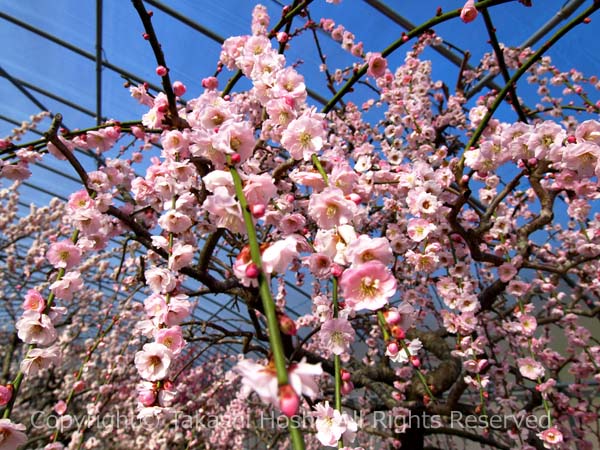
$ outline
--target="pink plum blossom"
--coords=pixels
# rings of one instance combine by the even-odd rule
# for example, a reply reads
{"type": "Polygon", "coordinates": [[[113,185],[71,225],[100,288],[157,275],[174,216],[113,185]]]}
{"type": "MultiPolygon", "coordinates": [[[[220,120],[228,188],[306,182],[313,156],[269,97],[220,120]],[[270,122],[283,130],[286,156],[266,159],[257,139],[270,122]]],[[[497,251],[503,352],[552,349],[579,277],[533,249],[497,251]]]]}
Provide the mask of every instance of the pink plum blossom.
{"type": "Polygon", "coordinates": [[[35,311],[39,313],[43,312],[46,306],[46,302],[39,291],[35,289],[29,289],[25,296],[25,298],[22,306],[24,310],[28,310],[35,311]]]}
{"type": "Polygon", "coordinates": [[[50,247],[46,255],[49,261],[54,267],[59,268],[69,269],[78,264],[81,259],[81,251],[77,246],[70,241],[66,240],[62,240],[54,243],[50,247]]]}
{"type": "Polygon", "coordinates": [[[396,280],[388,268],[378,260],[371,260],[357,267],[351,268],[343,272],[340,282],[340,286],[342,295],[350,307],[356,310],[364,309],[375,310],[379,309],[386,305],[391,297],[395,294],[397,284],[396,280]]]}
{"type": "Polygon", "coordinates": [[[177,326],[173,326],[168,328],[160,328],[154,333],[154,337],[156,342],[163,345],[169,349],[173,355],[179,354],[185,345],[185,342],[183,338],[182,331],[181,327],[177,326]]]}
{"type": "Polygon", "coordinates": [[[324,348],[329,349],[334,355],[340,355],[348,351],[355,337],[355,332],[349,321],[344,318],[328,319],[322,324],[319,333],[320,340],[324,348]]]}
{"type": "Polygon", "coordinates": [[[176,279],[173,273],[169,270],[165,268],[153,267],[145,271],[145,278],[148,285],[149,285],[153,292],[158,293],[167,293],[171,291],[175,288],[176,284],[176,279]]]}
{"type": "Polygon", "coordinates": [[[563,435],[556,427],[552,427],[537,434],[537,435],[543,442],[544,447],[550,449],[555,447],[563,442],[563,435]]]}
{"type": "Polygon", "coordinates": [[[354,267],[372,260],[377,260],[386,265],[391,264],[394,258],[393,256],[391,247],[387,238],[383,237],[372,238],[367,235],[363,234],[356,239],[352,240],[347,247],[345,253],[347,259],[354,267]]]}
{"type": "Polygon", "coordinates": [[[61,279],[56,281],[49,286],[51,290],[57,298],[65,300],[72,300],[75,294],[82,289],[83,285],[83,280],[81,279],[80,272],[76,271],[72,271],[65,273],[61,279]]]}
{"type": "Polygon", "coordinates": [[[519,358],[517,361],[518,367],[521,374],[524,377],[532,380],[536,380],[544,375],[545,371],[541,364],[530,357],[523,358],[519,358]]]}
{"type": "Polygon", "coordinates": [[[172,353],[165,345],[158,343],[149,343],[144,345],[142,350],[136,353],[134,361],[136,367],[141,377],[147,380],[152,381],[162,380],[167,377],[168,370],[171,364],[172,357],[172,353]]]}
{"type": "Polygon", "coordinates": [[[368,75],[374,78],[379,78],[386,74],[385,73],[387,68],[387,60],[379,53],[369,53],[367,56],[367,62],[368,66],[367,75],[368,75]]]}
{"type": "Polygon", "coordinates": [[[18,337],[24,342],[30,344],[35,344],[43,346],[51,345],[57,338],[57,333],[49,316],[45,314],[41,314],[35,311],[30,310],[24,312],[20,320],[17,321],[15,326],[18,332],[18,337]]]}
{"type": "Polygon", "coordinates": [[[436,230],[436,225],[425,219],[417,218],[413,218],[409,220],[407,228],[408,235],[412,240],[416,242],[420,242],[427,238],[428,235],[436,230]]]}
{"type": "Polygon", "coordinates": [[[57,364],[60,356],[60,348],[56,345],[46,348],[34,348],[29,351],[25,359],[21,362],[20,369],[24,374],[33,376],[41,370],[47,368],[52,364],[57,364]]]}
{"type": "Polygon", "coordinates": [[[308,210],[309,214],[315,221],[320,228],[329,229],[352,222],[357,212],[357,207],[355,203],[346,199],[342,191],[336,188],[327,188],[320,193],[312,195],[309,202],[308,210]]]}
{"type": "Polygon", "coordinates": [[[26,429],[25,425],[13,423],[10,419],[2,418],[4,419],[0,419],[0,449],[5,450],[15,450],[19,447],[27,442],[27,437],[24,432],[26,429]]]}
{"type": "Polygon", "coordinates": [[[315,117],[304,115],[291,121],[283,133],[281,142],[294,160],[310,160],[312,155],[320,151],[323,146],[325,134],[322,121],[315,117]]]}

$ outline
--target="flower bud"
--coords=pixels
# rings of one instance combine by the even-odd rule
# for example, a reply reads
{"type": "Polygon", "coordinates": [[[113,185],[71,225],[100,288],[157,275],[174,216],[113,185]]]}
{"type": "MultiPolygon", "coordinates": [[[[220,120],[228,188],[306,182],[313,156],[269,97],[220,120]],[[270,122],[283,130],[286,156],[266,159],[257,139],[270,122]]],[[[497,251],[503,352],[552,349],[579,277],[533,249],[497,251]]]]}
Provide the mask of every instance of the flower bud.
{"type": "Polygon", "coordinates": [[[7,385],[0,385],[0,407],[7,405],[10,401],[12,397],[13,392],[13,388],[11,384],[7,385]]]}
{"type": "Polygon", "coordinates": [[[287,335],[295,336],[297,334],[297,330],[295,322],[288,316],[285,314],[281,313],[277,315],[278,319],[279,325],[281,332],[287,335]]]}
{"type": "Polygon", "coordinates": [[[249,208],[252,214],[255,218],[259,218],[263,217],[266,211],[266,209],[265,205],[261,204],[255,204],[257,205],[253,205],[249,208]]]}
{"type": "Polygon", "coordinates": [[[245,271],[245,275],[249,278],[253,279],[257,278],[259,274],[259,270],[255,263],[251,262],[246,267],[245,271]]]}
{"type": "Polygon", "coordinates": [[[160,64],[156,69],[156,74],[161,77],[165,76],[167,73],[167,68],[161,65],[160,64]]]}
{"type": "Polygon", "coordinates": [[[279,405],[280,409],[285,416],[290,417],[294,416],[298,411],[300,403],[300,400],[297,394],[292,387],[288,384],[279,387],[279,405]]]}
{"type": "Polygon", "coordinates": [[[399,350],[398,344],[394,341],[390,341],[387,345],[387,349],[388,353],[392,356],[394,356],[398,354],[399,350]]]}
{"type": "Polygon", "coordinates": [[[175,81],[173,84],[173,90],[176,96],[180,97],[184,95],[186,91],[186,87],[183,83],[179,81],[175,81]]]}
{"type": "Polygon", "coordinates": [[[341,388],[341,392],[343,395],[347,395],[351,393],[353,391],[354,387],[353,383],[350,381],[343,381],[342,384],[341,388]]]}

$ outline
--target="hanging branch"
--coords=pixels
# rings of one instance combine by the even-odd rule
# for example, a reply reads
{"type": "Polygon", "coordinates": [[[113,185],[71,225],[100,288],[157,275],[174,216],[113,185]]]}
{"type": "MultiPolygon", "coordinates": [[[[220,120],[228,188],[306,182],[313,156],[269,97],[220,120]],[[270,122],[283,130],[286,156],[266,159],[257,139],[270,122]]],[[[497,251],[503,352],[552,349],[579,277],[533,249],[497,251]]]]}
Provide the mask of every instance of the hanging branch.
{"type": "Polygon", "coordinates": [[[163,89],[168,99],[170,124],[179,129],[190,127],[185,120],[179,117],[177,106],[176,97],[173,90],[165,57],[151,21],[152,13],[147,11],[144,6],[142,0],[132,0],[133,5],[137,12],[143,24],[145,31],[144,38],[150,42],[158,66],[162,66],[166,69],[165,74],[161,76],[163,89]]]}
{"type": "MultiPolygon", "coordinates": [[[[510,76],[504,57],[502,50],[499,45],[494,26],[493,26],[490,15],[486,7],[481,12],[484,19],[484,22],[490,38],[490,43],[492,46],[495,53],[499,68],[506,84],[509,82],[510,76]]],[[[511,83],[509,90],[510,101],[518,115],[520,121],[528,124],[528,120],[518,98],[515,85],[511,83]]]]}

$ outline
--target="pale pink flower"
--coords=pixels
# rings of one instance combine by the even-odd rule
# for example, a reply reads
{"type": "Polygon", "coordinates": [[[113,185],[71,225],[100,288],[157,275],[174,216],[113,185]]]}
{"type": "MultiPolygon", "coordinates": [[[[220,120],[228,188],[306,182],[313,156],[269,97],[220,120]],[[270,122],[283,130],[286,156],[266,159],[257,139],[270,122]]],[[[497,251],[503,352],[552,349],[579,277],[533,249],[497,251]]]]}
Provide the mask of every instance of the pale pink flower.
{"type": "Polygon", "coordinates": [[[142,378],[151,381],[157,381],[166,378],[171,363],[172,353],[165,345],[158,343],[148,343],[143,346],[143,350],[137,352],[134,359],[135,365],[139,373],[142,378]]]}
{"type": "Polygon", "coordinates": [[[275,84],[271,90],[271,94],[273,98],[279,98],[284,97],[287,101],[291,100],[300,102],[305,102],[307,95],[306,87],[304,81],[304,77],[291,67],[287,67],[282,70],[278,71],[275,81],[275,84]]]}
{"type": "Polygon", "coordinates": [[[241,381],[247,392],[255,391],[262,401],[277,406],[279,401],[278,396],[278,386],[276,370],[273,365],[264,366],[249,359],[245,359],[237,363],[233,370],[243,377],[241,381]]]}
{"type": "Polygon", "coordinates": [[[542,432],[537,434],[537,435],[543,442],[544,447],[549,449],[554,447],[558,445],[563,442],[563,435],[556,427],[552,427],[542,432]]]}
{"type": "Polygon", "coordinates": [[[271,176],[267,174],[260,175],[251,175],[245,182],[243,190],[248,205],[267,205],[270,201],[274,199],[277,193],[277,189],[271,176]]]}
{"type": "Polygon", "coordinates": [[[81,252],[79,248],[69,240],[64,240],[53,243],[48,250],[46,256],[49,261],[54,267],[59,268],[69,269],[78,264],[81,259],[81,252]]]}
{"type": "Polygon", "coordinates": [[[478,12],[475,6],[474,0],[467,0],[462,9],[460,16],[463,22],[467,23],[471,22],[475,20],[478,14],[478,12]]]}
{"type": "Polygon", "coordinates": [[[323,121],[316,118],[305,115],[291,121],[285,130],[282,135],[281,142],[283,146],[295,160],[303,160],[307,161],[323,147],[325,135],[325,131],[323,127],[323,121]]]}
{"type": "Polygon", "coordinates": [[[47,348],[35,348],[30,350],[27,354],[26,358],[21,362],[20,369],[26,375],[34,375],[39,371],[48,367],[52,364],[58,363],[60,352],[58,346],[54,345],[47,348]]]}
{"type": "Polygon", "coordinates": [[[27,437],[25,433],[26,427],[23,425],[14,423],[9,419],[0,419],[0,450],[15,450],[27,442],[27,437]]]}
{"type": "Polygon", "coordinates": [[[580,123],[577,127],[575,132],[575,136],[578,141],[585,141],[592,142],[600,146],[600,122],[593,120],[587,120],[580,123]]]}
{"type": "Polygon", "coordinates": [[[354,266],[362,264],[372,260],[377,260],[386,265],[391,264],[394,259],[391,247],[387,238],[383,237],[372,238],[369,236],[364,234],[355,239],[350,241],[346,249],[345,254],[348,261],[354,266]]]}
{"type": "Polygon", "coordinates": [[[251,156],[256,142],[252,126],[247,122],[227,121],[219,129],[213,143],[214,148],[225,154],[231,154],[235,153],[239,154],[241,163],[245,161],[251,156]]]}
{"type": "Polygon", "coordinates": [[[315,221],[320,228],[325,229],[330,229],[341,225],[350,223],[359,210],[353,201],[346,199],[342,191],[336,188],[327,188],[321,192],[311,196],[308,207],[308,213],[315,221]]]}
{"type": "Polygon", "coordinates": [[[367,75],[371,77],[376,79],[381,77],[385,75],[387,67],[387,60],[379,53],[367,53],[367,62],[368,66],[367,75]]]}
{"type": "Polygon", "coordinates": [[[145,271],[145,278],[148,285],[154,293],[167,293],[171,291],[175,288],[176,284],[176,279],[174,274],[169,270],[165,268],[153,267],[145,271]]]}
{"type": "Polygon", "coordinates": [[[167,304],[166,311],[161,318],[163,323],[169,326],[179,325],[185,318],[189,316],[192,307],[191,303],[187,300],[187,296],[183,294],[179,294],[171,297],[169,303],[167,304]]]}
{"type": "Polygon", "coordinates": [[[319,332],[319,336],[322,345],[336,355],[340,355],[343,353],[348,351],[355,337],[355,332],[349,321],[344,318],[328,319],[322,324],[319,332]]]}
{"type": "Polygon", "coordinates": [[[305,217],[301,214],[297,213],[294,213],[283,216],[278,222],[277,225],[283,234],[290,234],[295,233],[303,229],[306,223],[305,217]]]}
{"type": "Polygon", "coordinates": [[[302,237],[298,235],[291,235],[282,240],[280,240],[270,244],[262,253],[262,266],[264,271],[269,274],[276,273],[284,273],[291,262],[299,256],[298,248],[301,243],[302,237]]]}
{"type": "Polygon", "coordinates": [[[346,430],[345,424],[343,422],[340,412],[330,407],[329,402],[319,403],[315,405],[315,412],[312,413],[312,416],[316,417],[315,425],[317,432],[316,436],[317,438],[323,446],[337,446],[337,442],[341,439],[342,435],[346,430]]]}
{"type": "Polygon", "coordinates": [[[600,157],[600,146],[591,142],[583,142],[564,147],[562,158],[566,168],[576,171],[581,177],[593,177],[596,164],[600,157]]]}
{"type": "Polygon", "coordinates": [[[175,210],[171,209],[159,218],[158,222],[161,227],[165,230],[169,232],[176,233],[181,233],[185,231],[191,227],[192,223],[191,219],[187,216],[175,210]]]}
{"type": "Polygon", "coordinates": [[[331,276],[331,271],[332,261],[330,257],[324,254],[320,253],[312,253],[308,258],[308,266],[311,273],[316,277],[320,279],[324,279],[331,276]]]}
{"type": "Polygon", "coordinates": [[[160,328],[154,333],[154,337],[156,342],[165,346],[171,351],[173,355],[179,354],[185,345],[185,341],[183,338],[181,327],[177,326],[166,328],[160,328]]]}
{"type": "Polygon", "coordinates": [[[57,333],[49,316],[45,314],[41,314],[35,311],[25,311],[20,319],[16,322],[15,326],[18,332],[18,337],[24,342],[30,344],[35,344],[43,346],[49,345],[55,341],[57,337],[57,333]]]}
{"type": "Polygon", "coordinates": [[[80,276],[80,272],[76,271],[72,271],[64,274],[61,279],[56,281],[49,286],[51,290],[57,298],[64,300],[72,300],[75,293],[81,290],[83,286],[83,281],[80,276]]]}
{"type": "Polygon", "coordinates": [[[527,378],[532,380],[536,380],[544,375],[545,370],[541,364],[530,357],[516,359],[521,375],[527,378]]]}
{"type": "Polygon", "coordinates": [[[537,321],[535,317],[530,315],[523,315],[518,319],[522,327],[523,334],[527,336],[533,336],[536,330],[537,326],[537,321]]]}
{"type": "Polygon", "coordinates": [[[416,242],[420,242],[427,238],[428,235],[436,230],[436,225],[432,223],[425,219],[417,218],[411,218],[408,222],[407,229],[408,235],[412,240],[416,242]]]}
{"type": "Polygon", "coordinates": [[[171,270],[177,271],[191,264],[194,256],[194,247],[189,244],[183,244],[177,241],[173,246],[171,254],[169,260],[168,265],[171,270]]]}
{"type": "Polygon", "coordinates": [[[36,311],[36,312],[40,313],[44,311],[46,305],[45,300],[42,296],[40,292],[35,289],[29,289],[25,296],[25,298],[22,306],[24,310],[36,311]]]}
{"type": "Polygon", "coordinates": [[[164,315],[166,313],[167,307],[165,296],[155,293],[145,299],[144,304],[145,310],[149,317],[155,317],[164,315]]]}
{"type": "Polygon", "coordinates": [[[504,263],[498,267],[498,273],[500,280],[506,283],[510,281],[516,275],[518,271],[514,264],[510,263],[506,262],[508,263],[504,263]]]}
{"type": "MultiPolygon", "coordinates": [[[[277,374],[273,363],[266,366],[256,363],[251,360],[246,359],[241,361],[234,367],[234,371],[242,376],[242,383],[245,387],[247,391],[255,391],[259,396],[263,402],[271,404],[275,406],[279,406],[279,395],[277,378],[277,374]]],[[[306,363],[304,359],[297,363],[292,363],[288,369],[288,381],[298,396],[306,395],[314,399],[319,391],[314,377],[322,374],[322,369],[320,364],[315,365],[306,363]]]]}
{"type": "Polygon", "coordinates": [[[343,272],[340,282],[340,286],[342,294],[348,306],[356,310],[365,309],[376,310],[381,308],[387,304],[389,299],[395,294],[397,285],[396,280],[388,268],[379,261],[374,260],[365,263],[357,267],[348,269],[343,272]]]}
{"type": "Polygon", "coordinates": [[[320,363],[316,364],[308,364],[304,358],[299,362],[290,364],[288,368],[288,377],[289,383],[294,389],[299,396],[305,395],[312,399],[316,398],[319,392],[319,388],[314,377],[321,375],[323,371],[320,363]]]}

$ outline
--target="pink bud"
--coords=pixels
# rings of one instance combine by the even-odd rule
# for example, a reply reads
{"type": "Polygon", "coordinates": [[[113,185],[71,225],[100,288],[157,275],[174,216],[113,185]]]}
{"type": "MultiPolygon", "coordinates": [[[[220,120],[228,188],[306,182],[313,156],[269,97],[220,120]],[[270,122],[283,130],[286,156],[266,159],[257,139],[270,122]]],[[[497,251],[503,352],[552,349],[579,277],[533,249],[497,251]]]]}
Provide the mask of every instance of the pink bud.
{"type": "Polygon", "coordinates": [[[576,137],[572,135],[569,135],[567,138],[567,142],[571,144],[577,143],[576,142],[576,137]]]}
{"type": "Polygon", "coordinates": [[[295,323],[290,317],[282,313],[277,315],[278,319],[279,325],[281,332],[287,335],[295,336],[297,333],[297,328],[295,323]]]}
{"type": "Polygon", "coordinates": [[[478,12],[475,6],[474,0],[467,0],[463,7],[460,16],[464,23],[469,23],[475,20],[478,14],[478,12]]]}
{"type": "Polygon", "coordinates": [[[357,205],[359,205],[360,204],[362,200],[360,196],[359,195],[355,193],[352,193],[346,196],[347,199],[352,201],[357,205]]]}
{"type": "Polygon", "coordinates": [[[350,381],[344,381],[342,382],[341,391],[343,395],[347,395],[351,393],[353,391],[354,387],[353,383],[350,381]]]}
{"type": "Polygon", "coordinates": [[[175,81],[173,84],[173,90],[175,94],[175,95],[180,97],[184,95],[186,91],[186,87],[183,83],[179,81],[175,81]]]}
{"type": "Polygon", "coordinates": [[[332,264],[331,268],[331,272],[334,277],[339,277],[341,276],[343,272],[343,268],[340,265],[336,264],[332,264]]]}
{"type": "Polygon", "coordinates": [[[350,381],[351,379],[351,373],[344,369],[341,369],[341,379],[344,381],[350,381]]]}
{"type": "Polygon", "coordinates": [[[288,384],[279,387],[279,405],[280,409],[285,416],[290,417],[294,416],[298,411],[300,403],[300,400],[297,394],[292,387],[288,384]]]}
{"type": "Polygon", "coordinates": [[[410,358],[410,361],[414,367],[418,368],[419,367],[421,363],[420,364],[420,359],[416,356],[412,355],[410,358]]]}
{"type": "Polygon", "coordinates": [[[288,203],[292,203],[295,199],[295,196],[292,194],[287,194],[285,198],[288,203]]]}
{"type": "Polygon", "coordinates": [[[12,397],[12,394],[13,390],[12,385],[0,385],[0,407],[7,405],[10,401],[12,397]]]}
{"type": "Polygon", "coordinates": [[[168,69],[161,65],[156,68],[156,74],[161,77],[165,76],[166,75],[168,71],[166,70],[168,69]]]}
{"type": "Polygon", "coordinates": [[[63,416],[67,409],[67,404],[62,400],[61,400],[57,402],[53,409],[57,414],[63,416]]]}
{"type": "Polygon", "coordinates": [[[399,350],[398,344],[394,341],[392,341],[387,344],[387,349],[388,353],[392,356],[394,356],[398,354],[399,350]]]}
{"type": "Polygon", "coordinates": [[[397,325],[395,325],[391,327],[391,332],[395,339],[404,339],[405,337],[405,333],[403,329],[399,326],[397,325]]]}
{"type": "Polygon", "coordinates": [[[78,381],[74,383],[73,389],[75,393],[79,393],[83,391],[85,388],[85,382],[81,380],[78,381]]]}
{"type": "Polygon", "coordinates": [[[253,279],[257,278],[259,274],[259,270],[255,263],[252,262],[247,265],[245,271],[246,276],[253,279]]]}
{"type": "Polygon", "coordinates": [[[211,90],[216,89],[218,85],[218,81],[216,77],[207,77],[202,80],[202,86],[206,89],[211,90]]]}
{"type": "Polygon", "coordinates": [[[241,156],[237,153],[233,153],[231,156],[231,162],[234,164],[238,164],[241,160],[241,156]]]}
{"type": "Polygon", "coordinates": [[[284,99],[286,105],[292,108],[294,108],[295,104],[295,102],[294,98],[289,96],[285,96],[284,99]]]}
{"type": "Polygon", "coordinates": [[[264,216],[266,209],[265,205],[261,204],[255,204],[257,205],[252,205],[250,208],[252,214],[255,218],[259,218],[264,216]]]}
{"type": "Polygon", "coordinates": [[[388,310],[383,313],[383,314],[386,321],[389,325],[394,325],[398,324],[401,320],[401,315],[395,310],[388,310]]]}
{"type": "Polygon", "coordinates": [[[285,43],[289,40],[289,36],[287,33],[283,32],[278,32],[276,36],[278,42],[281,43],[285,43]]]}
{"type": "Polygon", "coordinates": [[[138,393],[138,401],[141,403],[146,407],[150,407],[151,406],[155,403],[156,399],[156,393],[152,390],[144,390],[138,393]]]}

